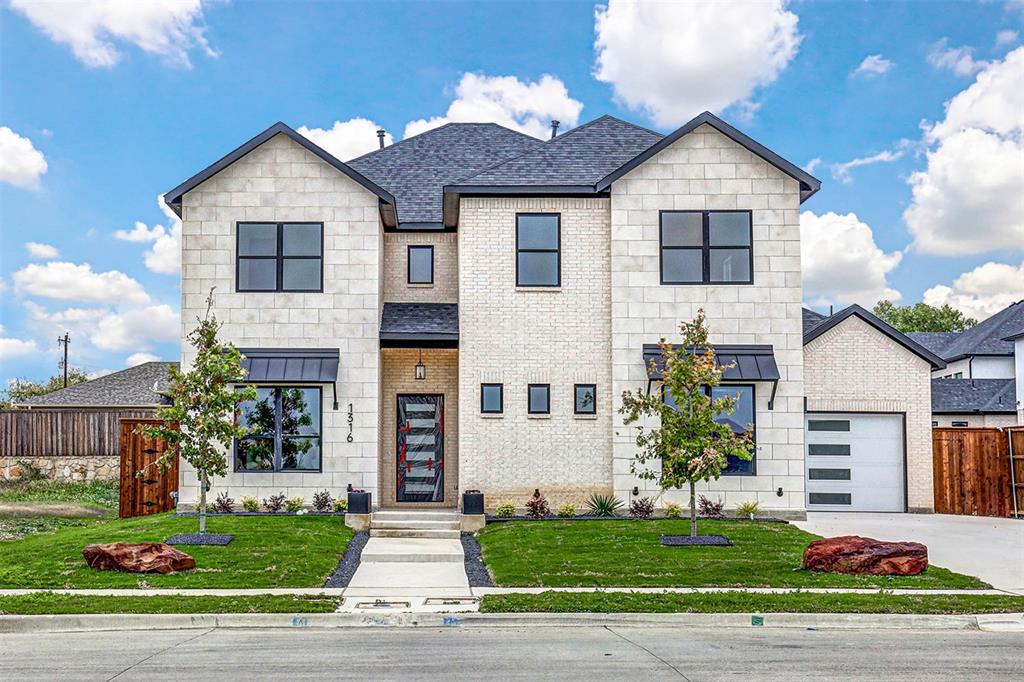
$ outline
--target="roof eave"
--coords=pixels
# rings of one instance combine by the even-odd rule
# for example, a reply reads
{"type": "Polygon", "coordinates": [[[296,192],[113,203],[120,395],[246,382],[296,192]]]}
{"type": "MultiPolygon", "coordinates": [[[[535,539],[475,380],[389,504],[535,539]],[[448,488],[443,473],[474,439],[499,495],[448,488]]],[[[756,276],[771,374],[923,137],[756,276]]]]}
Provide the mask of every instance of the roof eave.
{"type": "Polygon", "coordinates": [[[946,361],[886,323],[870,312],[856,304],[852,304],[838,313],[824,319],[803,336],[803,344],[806,345],[826,332],[837,326],[848,318],[856,316],[910,351],[916,354],[930,363],[934,369],[942,369],[946,367],[946,361]]]}

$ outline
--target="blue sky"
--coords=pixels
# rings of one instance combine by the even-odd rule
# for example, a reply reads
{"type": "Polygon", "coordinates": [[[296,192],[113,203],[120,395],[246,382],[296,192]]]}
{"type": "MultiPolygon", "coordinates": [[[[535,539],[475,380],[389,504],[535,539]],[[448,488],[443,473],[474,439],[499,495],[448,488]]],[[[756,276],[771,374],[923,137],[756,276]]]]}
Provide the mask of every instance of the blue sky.
{"type": "Polygon", "coordinates": [[[803,206],[807,302],[820,308],[899,295],[899,302],[948,302],[981,317],[1024,295],[1024,120],[1023,2],[946,3],[796,2],[740,7],[596,6],[586,2],[530,3],[153,2],[126,17],[104,1],[52,10],[5,0],[0,19],[0,173],[0,379],[45,377],[56,371],[57,334],[72,331],[71,362],[89,372],[113,371],[147,358],[176,358],[178,292],[172,219],[159,207],[156,197],[277,120],[314,129],[310,136],[339,153],[376,143],[371,130],[380,124],[399,140],[410,121],[474,117],[537,131],[553,116],[578,124],[608,113],[666,132],[708,108],[823,180],[822,191],[803,206]],[[322,132],[354,118],[369,122],[322,132]]]}

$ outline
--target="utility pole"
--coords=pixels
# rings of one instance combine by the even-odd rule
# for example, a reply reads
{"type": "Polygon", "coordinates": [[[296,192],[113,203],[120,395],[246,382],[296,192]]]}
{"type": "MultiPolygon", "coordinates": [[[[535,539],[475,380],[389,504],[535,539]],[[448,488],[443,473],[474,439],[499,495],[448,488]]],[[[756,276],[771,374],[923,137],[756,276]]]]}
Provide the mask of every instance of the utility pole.
{"type": "Polygon", "coordinates": [[[63,346],[63,388],[67,388],[68,384],[68,348],[70,341],[70,337],[67,331],[64,336],[57,339],[59,345],[63,346]]]}

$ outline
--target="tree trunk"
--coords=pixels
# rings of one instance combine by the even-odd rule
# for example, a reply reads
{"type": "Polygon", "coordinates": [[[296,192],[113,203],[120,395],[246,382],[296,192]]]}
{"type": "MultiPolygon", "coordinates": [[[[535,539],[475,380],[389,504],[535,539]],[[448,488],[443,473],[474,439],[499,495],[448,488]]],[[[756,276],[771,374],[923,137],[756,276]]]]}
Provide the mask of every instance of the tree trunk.
{"type": "Polygon", "coordinates": [[[690,525],[691,523],[690,537],[697,537],[697,521],[696,506],[695,483],[691,480],[689,484],[690,488],[690,525]]]}
{"type": "Polygon", "coordinates": [[[208,475],[204,472],[201,477],[200,482],[199,515],[199,534],[201,535],[206,533],[206,496],[208,485],[208,475]]]}

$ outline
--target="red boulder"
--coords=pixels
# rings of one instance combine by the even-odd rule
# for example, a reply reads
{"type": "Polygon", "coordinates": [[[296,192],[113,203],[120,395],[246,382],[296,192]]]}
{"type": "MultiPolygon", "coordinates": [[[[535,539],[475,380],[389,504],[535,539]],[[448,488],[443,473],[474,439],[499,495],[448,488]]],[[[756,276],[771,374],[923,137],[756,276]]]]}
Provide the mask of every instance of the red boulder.
{"type": "Polygon", "coordinates": [[[883,576],[898,575],[918,575],[928,567],[927,546],[914,542],[885,542],[859,536],[841,536],[814,541],[806,548],[803,558],[803,567],[812,571],[883,576]]]}
{"type": "Polygon", "coordinates": [[[83,550],[83,555],[89,567],[100,570],[118,570],[127,572],[144,573],[154,572],[164,574],[178,571],[194,569],[196,565],[194,558],[164,543],[150,542],[131,543],[127,542],[87,545],[83,550]]]}

